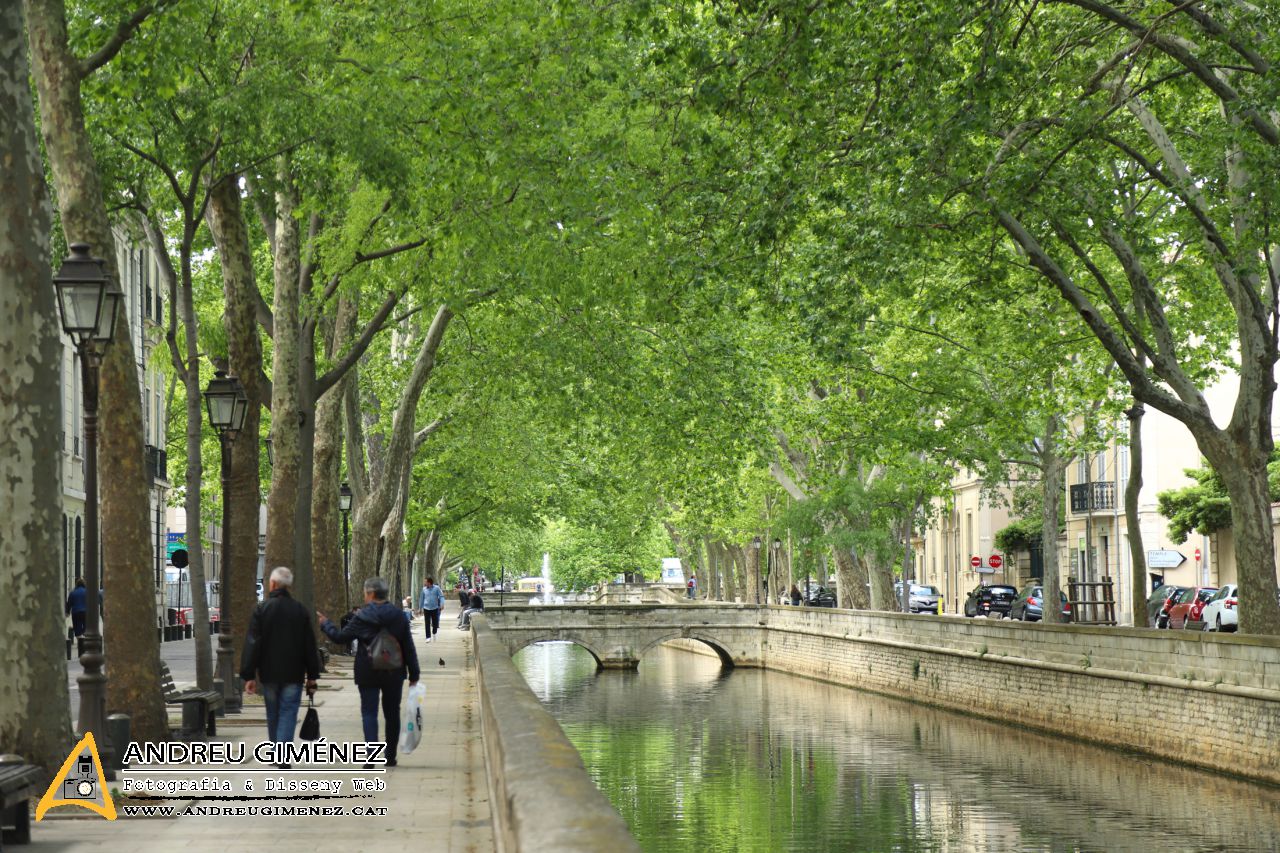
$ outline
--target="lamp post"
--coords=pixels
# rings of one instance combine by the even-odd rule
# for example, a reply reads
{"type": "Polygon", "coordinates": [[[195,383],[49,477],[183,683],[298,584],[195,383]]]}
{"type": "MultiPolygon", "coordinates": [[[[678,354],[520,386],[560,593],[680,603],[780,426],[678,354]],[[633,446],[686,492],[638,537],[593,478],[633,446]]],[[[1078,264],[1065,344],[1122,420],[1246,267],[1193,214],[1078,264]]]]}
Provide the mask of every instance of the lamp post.
{"type": "Polygon", "coordinates": [[[766,602],[773,603],[769,600],[768,585],[768,581],[773,572],[779,570],[780,549],[782,544],[780,539],[775,537],[772,542],[772,546],[770,558],[770,567],[765,580],[766,602]]]}
{"type": "Polygon", "coordinates": [[[54,279],[61,322],[64,330],[73,340],[80,357],[84,403],[85,468],[84,473],[85,502],[84,575],[89,599],[80,661],[84,671],[77,678],[80,700],[78,731],[82,735],[92,732],[109,769],[113,764],[113,751],[106,727],[106,674],[100,619],[101,594],[97,454],[99,369],[107,347],[112,341],[123,294],[107,272],[104,260],[91,255],[88,243],[70,244],[70,256],[65,259],[54,279]]]}
{"type": "Polygon", "coordinates": [[[352,503],[352,491],[348,483],[343,482],[339,491],[339,506],[343,520],[343,545],[344,567],[344,588],[346,607],[346,611],[350,612],[349,549],[349,515],[352,503]]]}
{"type": "Polygon", "coordinates": [[[232,624],[232,579],[231,545],[233,538],[230,528],[230,490],[231,446],[243,426],[248,404],[247,397],[240,381],[219,370],[206,388],[205,397],[210,423],[219,435],[221,455],[222,513],[222,576],[220,580],[220,627],[217,654],[217,667],[226,713],[238,713],[241,708],[241,697],[233,659],[232,624]]]}

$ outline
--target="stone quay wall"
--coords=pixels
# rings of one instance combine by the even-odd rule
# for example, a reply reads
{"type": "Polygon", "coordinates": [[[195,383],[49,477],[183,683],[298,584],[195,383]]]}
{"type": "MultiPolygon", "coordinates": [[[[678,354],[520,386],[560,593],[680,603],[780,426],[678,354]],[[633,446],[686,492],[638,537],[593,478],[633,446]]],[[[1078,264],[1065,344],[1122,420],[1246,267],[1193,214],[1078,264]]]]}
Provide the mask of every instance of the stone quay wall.
{"type": "MultiPolygon", "coordinates": [[[[861,611],[771,606],[763,609],[761,662],[765,667],[939,707],[1280,784],[1280,638],[1147,629],[1105,628],[861,611]]],[[[685,639],[672,642],[689,648],[706,645],[685,639]]]]}
{"type": "Polygon", "coordinates": [[[481,614],[472,618],[472,641],[477,664],[484,750],[499,853],[527,853],[531,851],[556,851],[560,853],[639,853],[640,849],[624,821],[590,778],[577,751],[516,669],[505,646],[498,639],[481,614]]]}

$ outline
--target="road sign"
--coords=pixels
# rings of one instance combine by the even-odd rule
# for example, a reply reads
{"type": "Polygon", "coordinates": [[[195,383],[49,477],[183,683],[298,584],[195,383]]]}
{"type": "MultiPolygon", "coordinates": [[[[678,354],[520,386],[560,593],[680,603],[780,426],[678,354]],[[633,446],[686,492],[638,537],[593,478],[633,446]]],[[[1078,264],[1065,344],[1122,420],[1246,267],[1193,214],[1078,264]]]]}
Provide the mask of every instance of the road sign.
{"type": "Polygon", "coordinates": [[[1147,564],[1149,568],[1175,568],[1185,562],[1185,555],[1176,550],[1149,550],[1147,553],[1147,564]]]}
{"type": "Polygon", "coordinates": [[[166,557],[172,562],[173,555],[178,550],[186,550],[185,532],[168,532],[166,536],[166,557]]]}
{"type": "Polygon", "coordinates": [[[1194,558],[1198,563],[1201,559],[1201,550],[1197,547],[1194,552],[1194,558]]]}
{"type": "Polygon", "coordinates": [[[976,556],[972,556],[970,561],[971,567],[976,568],[982,566],[982,561],[981,557],[974,555],[976,556]]]}
{"type": "Polygon", "coordinates": [[[999,569],[1002,565],[1002,557],[998,554],[992,554],[988,559],[988,565],[995,569],[999,569]]]}

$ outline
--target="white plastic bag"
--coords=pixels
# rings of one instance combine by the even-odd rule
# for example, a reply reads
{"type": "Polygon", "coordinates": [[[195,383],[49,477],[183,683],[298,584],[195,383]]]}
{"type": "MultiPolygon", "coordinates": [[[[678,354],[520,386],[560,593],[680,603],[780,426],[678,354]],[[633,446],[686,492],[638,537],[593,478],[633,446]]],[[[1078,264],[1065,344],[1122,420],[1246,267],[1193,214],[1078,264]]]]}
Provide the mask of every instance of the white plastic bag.
{"type": "Polygon", "coordinates": [[[401,724],[398,745],[398,752],[405,755],[412,753],[421,740],[424,706],[426,694],[425,687],[420,683],[411,687],[407,692],[403,701],[401,711],[401,724]]]}

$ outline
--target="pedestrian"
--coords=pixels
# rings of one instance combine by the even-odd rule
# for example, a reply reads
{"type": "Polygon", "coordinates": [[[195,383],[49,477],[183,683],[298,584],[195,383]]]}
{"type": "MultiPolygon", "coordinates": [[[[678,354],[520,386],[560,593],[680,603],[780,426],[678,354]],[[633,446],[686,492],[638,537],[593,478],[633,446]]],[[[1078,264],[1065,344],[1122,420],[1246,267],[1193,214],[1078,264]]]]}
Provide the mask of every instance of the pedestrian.
{"type": "Polygon", "coordinates": [[[789,592],[790,602],[793,606],[801,606],[802,597],[801,593],[797,585],[793,584],[789,592]]]}
{"type": "Polygon", "coordinates": [[[81,578],[76,578],[75,586],[68,596],[65,608],[66,613],[71,616],[74,635],[77,639],[83,636],[86,629],[87,607],[87,591],[85,581],[81,578]]]}
{"type": "Polygon", "coordinates": [[[439,622],[444,603],[444,598],[442,590],[436,586],[432,577],[428,576],[424,581],[424,585],[420,595],[420,606],[425,621],[426,642],[430,643],[439,632],[439,622]]]}
{"type": "MultiPolygon", "coordinates": [[[[285,567],[275,567],[270,574],[268,598],[255,608],[242,654],[240,673],[249,694],[261,691],[266,707],[269,740],[281,745],[292,744],[304,685],[309,696],[314,694],[320,668],[320,658],[307,607],[292,597],[293,572],[285,567]]],[[[280,769],[289,769],[289,764],[277,764],[280,769]]]]}
{"type": "Polygon", "coordinates": [[[687,597],[691,600],[695,598],[696,590],[696,576],[691,575],[687,583],[687,597]]]}
{"type": "Polygon", "coordinates": [[[477,591],[473,590],[469,598],[469,607],[463,611],[460,617],[459,628],[463,630],[469,630],[471,614],[478,612],[483,612],[484,606],[482,598],[477,591]]]}
{"type": "MultiPolygon", "coordinates": [[[[400,726],[400,704],[406,676],[411,687],[417,684],[420,676],[419,664],[408,621],[401,609],[388,601],[388,586],[384,578],[374,577],[363,582],[365,606],[358,611],[345,628],[336,627],[323,613],[317,613],[320,628],[332,642],[347,643],[354,639],[358,641],[354,670],[354,680],[360,694],[362,722],[365,742],[378,741],[378,705],[381,698],[383,716],[387,767],[397,767],[396,755],[400,726]],[[384,631],[399,645],[402,660],[399,668],[391,670],[375,668],[371,647],[384,631]]],[[[365,769],[372,769],[372,765],[365,765],[365,769]]]]}

